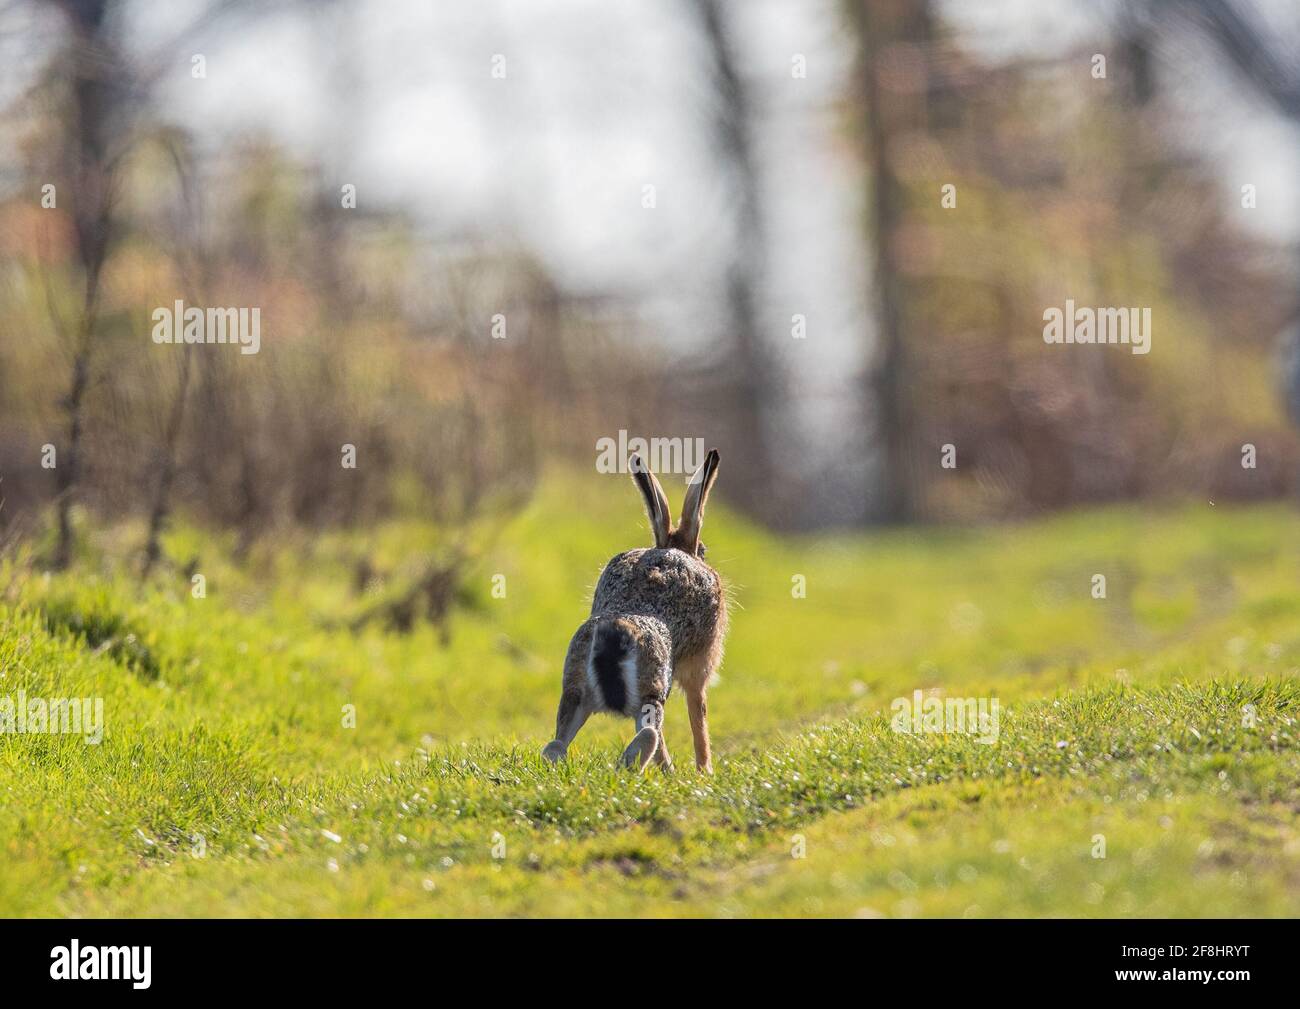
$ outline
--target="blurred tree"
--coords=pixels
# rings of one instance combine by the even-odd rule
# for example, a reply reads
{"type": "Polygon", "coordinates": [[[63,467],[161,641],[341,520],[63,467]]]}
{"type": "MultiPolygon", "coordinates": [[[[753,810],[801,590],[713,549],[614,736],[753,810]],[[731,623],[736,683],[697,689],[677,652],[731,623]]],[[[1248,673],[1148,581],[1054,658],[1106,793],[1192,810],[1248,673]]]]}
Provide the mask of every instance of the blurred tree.
{"type": "Polygon", "coordinates": [[[725,446],[729,460],[728,481],[737,499],[762,519],[776,521],[774,488],[781,486],[773,477],[772,422],[783,392],[772,357],[764,341],[759,296],[763,283],[766,243],[758,172],[753,146],[751,97],[738,66],[733,30],[724,11],[722,0],[688,0],[687,4],[706,46],[716,105],[708,126],[735,199],[733,240],[725,280],[730,330],[735,341],[730,400],[732,442],[725,446]]]}
{"type": "MultiPolygon", "coordinates": [[[[1239,0],[1148,0],[1152,14],[1173,12],[1211,39],[1235,71],[1282,116],[1292,123],[1300,126],[1300,60],[1296,54],[1295,40],[1285,40],[1261,25],[1252,6],[1239,0]]],[[[1292,318],[1279,337],[1281,385],[1288,412],[1295,424],[1300,427],[1300,320],[1294,313],[1300,306],[1300,286],[1298,282],[1292,318]]]]}
{"type": "Polygon", "coordinates": [[[129,90],[121,54],[112,36],[110,0],[48,0],[64,13],[71,32],[67,46],[58,59],[65,64],[70,86],[70,108],[66,117],[64,168],[70,180],[76,254],[82,277],[81,307],[71,338],[71,372],[63,404],[67,426],[67,441],[56,469],[58,537],[52,564],[57,568],[66,568],[71,558],[73,539],[71,516],[82,460],[85,397],[91,380],[102,272],[113,235],[113,197],[129,90]]]}
{"type": "Polygon", "coordinates": [[[869,243],[873,261],[876,314],[876,349],[874,366],[868,369],[865,415],[874,417],[879,457],[877,493],[869,512],[878,522],[903,522],[915,516],[918,491],[918,451],[912,403],[914,375],[909,352],[908,322],[898,244],[899,232],[907,194],[894,165],[900,141],[910,133],[929,128],[930,61],[936,37],[936,21],[929,0],[851,0],[850,11],[858,42],[864,137],[871,189],[869,243]]]}
{"type": "MultiPolygon", "coordinates": [[[[180,183],[182,208],[176,233],[172,238],[171,259],[178,269],[188,304],[207,305],[206,293],[211,287],[211,261],[207,250],[202,222],[201,199],[197,191],[191,146],[179,131],[169,131],[166,138],[168,152],[180,183]]],[[[148,526],[141,573],[142,580],[147,579],[162,556],[161,537],[170,515],[172,490],[177,475],[180,439],[188,402],[193,368],[194,348],[187,345],[180,353],[176,388],[167,407],[157,453],[157,477],[149,510],[148,526]]]]}

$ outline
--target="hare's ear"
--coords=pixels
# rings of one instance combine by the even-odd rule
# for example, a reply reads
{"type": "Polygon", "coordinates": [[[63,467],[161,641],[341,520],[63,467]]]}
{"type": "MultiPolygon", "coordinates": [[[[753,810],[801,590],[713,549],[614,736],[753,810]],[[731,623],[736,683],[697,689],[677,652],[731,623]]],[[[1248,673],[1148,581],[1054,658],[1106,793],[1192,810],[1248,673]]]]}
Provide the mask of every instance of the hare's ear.
{"type": "Polygon", "coordinates": [[[692,477],[684,501],[680,525],[677,531],[677,538],[686,544],[687,552],[694,553],[697,547],[702,527],[705,502],[716,479],[720,458],[717,448],[710,450],[703,463],[692,477]]]}
{"type": "Polygon", "coordinates": [[[670,515],[668,503],[662,487],[656,477],[642,461],[639,455],[634,454],[631,458],[629,466],[634,479],[643,497],[656,548],[663,548],[667,546],[670,529],[670,515]]]}

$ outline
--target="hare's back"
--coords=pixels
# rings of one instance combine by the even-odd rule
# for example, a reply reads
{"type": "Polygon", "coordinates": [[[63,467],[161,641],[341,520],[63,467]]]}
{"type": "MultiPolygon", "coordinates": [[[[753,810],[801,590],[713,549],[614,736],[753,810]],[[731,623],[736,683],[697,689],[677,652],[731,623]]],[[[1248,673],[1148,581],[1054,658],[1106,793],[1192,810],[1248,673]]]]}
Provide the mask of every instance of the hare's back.
{"type": "Polygon", "coordinates": [[[675,548],[641,548],[615,556],[606,566],[597,585],[592,608],[592,615],[631,613],[649,614],[663,621],[671,631],[675,655],[691,654],[711,640],[718,627],[723,605],[722,583],[716,572],[701,560],[675,548]]]}

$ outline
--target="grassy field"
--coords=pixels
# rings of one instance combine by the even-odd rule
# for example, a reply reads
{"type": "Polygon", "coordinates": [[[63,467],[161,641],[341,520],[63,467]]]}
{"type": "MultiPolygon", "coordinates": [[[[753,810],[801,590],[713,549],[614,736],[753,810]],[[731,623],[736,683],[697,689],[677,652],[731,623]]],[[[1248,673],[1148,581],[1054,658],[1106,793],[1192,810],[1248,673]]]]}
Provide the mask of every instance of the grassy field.
{"type": "Polygon", "coordinates": [[[207,593],[198,599],[178,572],[142,592],[125,568],[141,531],[126,527],[89,533],[76,570],[53,579],[34,570],[21,550],[0,568],[0,697],[103,697],[105,738],[95,746],[74,735],[0,734],[0,914],[104,916],[552,915],[1189,916],[1300,915],[1300,580],[1300,527],[1287,507],[1086,511],[1021,526],[795,539],[766,535],[714,505],[706,531],[710,559],[730,583],[735,605],[727,658],[709,700],[717,773],[709,779],[692,771],[684,704],[673,697],[665,730],[679,770],[636,777],[615,768],[631,724],[595,718],[573,743],[568,763],[552,769],[537,754],[552,733],[561,658],[606,559],[646,539],[632,482],[556,473],[505,530],[475,530],[466,580],[448,626],[449,640],[424,622],[404,634],[375,622],[354,633],[348,622],[398,591],[452,544],[433,525],[391,524],[369,534],[281,535],[236,565],[229,544],[186,528],[169,537],[170,556],[196,559],[207,593]],[[904,734],[890,730],[889,704],[919,688],[946,697],[999,698],[1000,737],[989,746],[964,733],[904,734]],[[363,557],[381,575],[359,592],[354,572],[363,557]],[[1092,598],[1093,575],[1106,575],[1106,599],[1092,598]]]}

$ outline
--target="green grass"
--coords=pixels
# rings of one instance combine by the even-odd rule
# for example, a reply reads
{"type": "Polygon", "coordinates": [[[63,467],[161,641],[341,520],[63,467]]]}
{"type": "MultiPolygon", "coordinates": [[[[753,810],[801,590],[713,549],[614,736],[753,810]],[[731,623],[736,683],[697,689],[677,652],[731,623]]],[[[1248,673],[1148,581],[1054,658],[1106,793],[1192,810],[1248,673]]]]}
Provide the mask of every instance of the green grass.
{"type": "Polygon", "coordinates": [[[690,735],[681,701],[671,700],[666,731],[680,770],[635,777],[615,767],[630,724],[593,719],[557,769],[537,757],[552,728],[562,654],[606,559],[645,538],[635,491],[621,480],[558,474],[504,531],[473,530],[468,574],[444,644],[439,630],[419,622],[411,634],[347,624],[456,546],[434,525],[397,522],[364,534],[281,534],[237,564],[227,542],[185,527],[167,541],[171,557],[197,558],[207,595],[196,599],[178,573],[142,592],[126,572],[140,530],[117,527],[91,536],[76,571],[49,579],[18,555],[0,569],[0,696],[103,697],[106,734],[98,746],[74,736],[0,734],[0,915],[1107,915],[1292,915],[1300,914],[1300,685],[1300,534],[1285,508],[1086,511],[1019,526],[811,538],[771,537],[715,506],[706,539],[736,601],[727,658],[710,698],[717,774],[709,779],[690,770],[690,735]],[[907,735],[890,730],[889,702],[914,690],[1001,700],[1000,738],[990,746],[960,733],[907,735]],[[355,563],[365,556],[382,575],[363,593],[354,586],[355,563]],[[1091,598],[1095,573],[1107,575],[1107,599],[1091,598]],[[806,581],[806,598],[791,595],[794,575],[806,581]]]}

